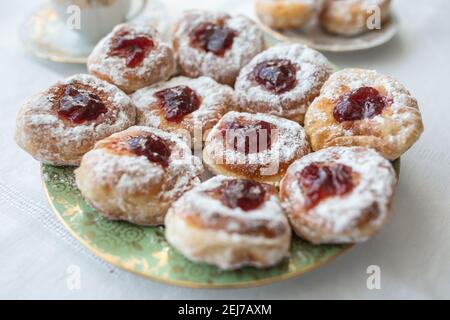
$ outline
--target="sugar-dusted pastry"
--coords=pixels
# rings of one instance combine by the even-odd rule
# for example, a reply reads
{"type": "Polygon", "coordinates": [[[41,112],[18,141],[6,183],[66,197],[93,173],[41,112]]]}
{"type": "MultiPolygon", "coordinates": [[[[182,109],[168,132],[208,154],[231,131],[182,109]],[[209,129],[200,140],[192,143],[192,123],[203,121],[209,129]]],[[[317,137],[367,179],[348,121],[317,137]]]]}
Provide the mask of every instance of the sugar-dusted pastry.
{"type": "Polygon", "coordinates": [[[247,266],[251,266],[263,268],[275,265],[288,255],[291,237],[291,230],[287,219],[282,209],[274,187],[249,180],[243,180],[217,176],[207,181],[184,194],[169,210],[165,220],[167,241],[189,259],[198,262],[205,262],[226,270],[235,269],[247,266]]]}
{"type": "Polygon", "coordinates": [[[314,150],[318,150],[332,146],[361,146],[373,148],[389,160],[396,160],[417,141],[423,131],[423,123],[416,99],[413,98],[405,87],[392,78],[373,71],[358,69],[345,69],[332,75],[322,89],[320,96],[315,100],[308,110],[305,120],[305,129],[314,150]]]}
{"type": "Polygon", "coordinates": [[[86,201],[102,215],[113,220],[122,220],[141,225],[156,225],[163,224],[165,214],[172,203],[184,193],[201,182],[200,178],[203,172],[203,168],[200,159],[192,155],[190,148],[181,140],[172,134],[153,128],[135,126],[127,130],[113,135],[97,143],[94,149],[86,154],[83,158],[80,167],[75,171],[76,183],[86,201]]]}
{"type": "Polygon", "coordinates": [[[328,32],[339,35],[348,36],[354,36],[369,31],[368,24],[372,23],[371,20],[379,18],[381,25],[390,19],[390,6],[391,0],[326,0],[323,11],[320,16],[320,22],[323,28],[328,32]]]}
{"type": "Polygon", "coordinates": [[[139,89],[170,78],[174,72],[176,67],[173,52],[170,46],[162,41],[157,30],[148,24],[142,23],[131,23],[129,24],[121,24],[114,28],[114,30],[99,42],[89,57],[87,64],[88,69],[90,73],[98,77],[116,85],[126,92],[129,93],[139,89]]]}
{"type": "Polygon", "coordinates": [[[18,145],[39,161],[49,164],[60,166],[74,166],[79,165],[82,156],[94,147],[96,142],[116,132],[122,131],[135,124],[136,110],[130,98],[115,86],[89,75],[79,74],[57,83],[46,90],[30,98],[22,107],[17,117],[15,139],[18,145]]]}
{"type": "Polygon", "coordinates": [[[363,242],[367,240],[382,228],[390,216],[392,200],[396,185],[396,174],[390,162],[371,149],[359,147],[336,147],[326,149],[307,155],[291,165],[281,183],[280,190],[280,197],[284,204],[294,231],[298,236],[315,244],[363,242]]]}
{"type": "Polygon", "coordinates": [[[234,93],[232,89],[228,86],[220,84],[208,77],[202,77],[194,79],[183,77],[176,77],[166,82],[162,82],[152,86],[139,90],[131,96],[137,108],[137,121],[139,125],[149,126],[158,128],[172,132],[177,132],[188,135],[191,141],[201,145],[206,134],[219,120],[223,115],[229,111],[234,109],[235,105],[234,93]]]}
{"type": "Polygon", "coordinates": [[[225,115],[210,132],[205,143],[203,158],[205,164],[209,170],[215,174],[250,179],[277,186],[290,164],[310,152],[310,147],[303,128],[298,123],[285,119],[265,114],[255,114],[231,112],[225,115]]]}
{"type": "Polygon", "coordinates": [[[256,12],[263,23],[275,29],[289,29],[302,28],[310,21],[320,13],[324,0],[256,0],[255,3],[256,12]]]}
{"type": "Polygon", "coordinates": [[[262,32],[253,21],[243,15],[231,16],[223,12],[216,12],[193,10],[185,13],[177,23],[173,36],[173,44],[180,73],[193,78],[201,76],[208,76],[223,84],[233,85],[240,70],[245,65],[257,54],[265,49],[264,37],[262,32]]]}
{"type": "Polygon", "coordinates": [[[332,72],[332,68],[329,62],[321,53],[300,44],[279,44],[259,54],[246,66],[242,69],[236,83],[235,89],[237,98],[243,111],[254,113],[267,113],[302,123],[307,109],[315,97],[319,95],[322,86],[332,72]]]}

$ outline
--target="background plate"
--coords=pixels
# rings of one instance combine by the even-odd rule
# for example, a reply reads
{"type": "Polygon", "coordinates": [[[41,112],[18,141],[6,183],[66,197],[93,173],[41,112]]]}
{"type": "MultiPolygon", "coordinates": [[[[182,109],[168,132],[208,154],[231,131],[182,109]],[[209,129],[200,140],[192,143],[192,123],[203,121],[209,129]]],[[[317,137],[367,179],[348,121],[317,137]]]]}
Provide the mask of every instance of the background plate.
{"type": "MultiPolygon", "coordinates": [[[[40,58],[47,59],[55,62],[84,64],[96,44],[85,40],[74,31],[66,29],[64,23],[59,20],[51,4],[51,2],[40,7],[31,13],[20,26],[19,33],[20,38],[27,51],[40,58]]],[[[130,12],[126,22],[139,21],[146,21],[156,28],[161,34],[163,38],[167,38],[170,25],[170,16],[166,8],[160,1],[154,0],[132,0],[130,12]]]]}
{"type": "Polygon", "coordinates": [[[381,30],[371,31],[361,35],[353,37],[346,37],[333,35],[326,32],[317,24],[311,24],[303,29],[295,30],[286,30],[282,31],[273,29],[266,25],[257,17],[257,21],[261,28],[270,36],[276,40],[281,41],[298,42],[320,51],[339,52],[347,52],[370,49],[386,43],[392,39],[399,32],[399,22],[397,17],[393,14],[392,15],[390,21],[384,24],[381,30]]]}

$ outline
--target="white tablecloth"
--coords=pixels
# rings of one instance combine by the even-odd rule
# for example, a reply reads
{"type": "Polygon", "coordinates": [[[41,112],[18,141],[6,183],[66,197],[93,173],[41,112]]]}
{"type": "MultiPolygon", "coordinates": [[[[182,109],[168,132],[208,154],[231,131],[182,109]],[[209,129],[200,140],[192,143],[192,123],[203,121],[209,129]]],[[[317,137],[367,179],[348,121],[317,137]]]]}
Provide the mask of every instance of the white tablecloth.
{"type": "MultiPolygon", "coordinates": [[[[95,259],[75,242],[58,224],[46,203],[39,174],[39,164],[15,146],[13,139],[15,117],[20,104],[30,95],[65,77],[78,72],[85,72],[84,66],[56,64],[35,59],[24,52],[17,35],[18,24],[29,11],[43,1],[1,1],[0,8],[0,266],[0,298],[116,298],[197,299],[244,298],[253,299],[272,298],[276,299],[341,298],[450,298],[450,147],[450,88],[449,84],[450,70],[450,21],[448,17],[450,2],[446,0],[395,0],[395,8],[401,19],[401,34],[388,44],[366,52],[342,54],[327,54],[328,58],[339,66],[346,66],[373,68],[397,78],[407,86],[420,102],[426,131],[419,143],[403,157],[401,178],[395,203],[396,214],[384,230],[370,242],[360,245],[333,263],[297,279],[259,288],[236,290],[197,290],[174,287],[149,281],[108,266],[95,259]],[[378,265],[381,269],[381,290],[368,290],[366,269],[371,265],[378,265]],[[66,272],[70,266],[78,266],[81,273],[81,290],[69,290],[66,272]]],[[[232,12],[252,13],[251,0],[187,1],[165,1],[174,16],[187,7],[223,8],[232,12]]]]}

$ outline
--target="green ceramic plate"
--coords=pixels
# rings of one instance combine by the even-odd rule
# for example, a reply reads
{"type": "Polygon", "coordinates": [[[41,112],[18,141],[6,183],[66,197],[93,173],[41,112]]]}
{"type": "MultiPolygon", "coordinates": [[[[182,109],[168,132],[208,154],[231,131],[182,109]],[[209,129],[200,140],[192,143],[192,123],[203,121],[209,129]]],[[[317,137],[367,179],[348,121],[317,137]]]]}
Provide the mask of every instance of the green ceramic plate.
{"type": "Polygon", "coordinates": [[[95,254],[107,262],[124,269],[151,279],[177,285],[192,287],[246,287],[267,284],[272,282],[297,276],[312,269],[316,268],[347,250],[349,246],[314,246],[297,238],[293,240],[290,258],[273,268],[261,270],[254,268],[246,268],[238,271],[226,272],[205,264],[193,263],[186,259],[166,242],[163,227],[142,227],[123,222],[110,221],[102,217],[83,200],[74,180],[73,168],[59,168],[43,164],[42,169],[44,184],[49,201],[57,216],[68,230],[84,245],[95,254]]]}
{"type": "MultiPolygon", "coordinates": [[[[60,168],[42,164],[42,175],[49,202],[58,218],[71,233],[76,238],[88,249],[96,255],[107,262],[123,269],[150,279],[176,285],[198,288],[230,288],[247,287],[263,285],[295,277],[317,268],[348,250],[351,246],[328,245],[318,246],[310,244],[296,237],[293,238],[290,256],[277,266],[267,269],[246,268],[236,271],[222,271],[215,267],[204,264],[190,262],[168,244],[164,238],[164,227],[141,227],[124,222],[110,221],[102,217],[84,201],[74,181],[73,168],[60,168]]],[[[400,163],[398,161],[394,163],[398,173],[400,163]]]]}

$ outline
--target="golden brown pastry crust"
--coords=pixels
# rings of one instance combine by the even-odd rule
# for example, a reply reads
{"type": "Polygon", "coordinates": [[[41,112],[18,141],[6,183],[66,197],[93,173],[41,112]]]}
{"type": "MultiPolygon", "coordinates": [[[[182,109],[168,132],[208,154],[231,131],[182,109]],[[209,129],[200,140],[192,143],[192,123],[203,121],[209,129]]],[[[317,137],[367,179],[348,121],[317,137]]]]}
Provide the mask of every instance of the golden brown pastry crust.
{"type": "Polygon", "coordinates": [[[320,96],[316,98],[309,108],[305,118],[305,129],[314,151],[333,146],[360,146],[373,148],[389,160],[394,160],[398,158],[412,146],[418,139],[423,131],[423,123],[416,99],[413,98],[405,87],[392,78],[373,71],[360,69],[344,69],[332,75],[322,88],[320,96]],[[362,87],[371,87],[377,89],[382,95],[391,100],[380,115],[367,119],[339,123],[333,115],[334,109],[340,97],[362,87]]]}
{"type": "Polygon", "coordinates": [[[82,156],[94,147],[96,142],[107,137],[112,134],[126,129],[135,124],[136,112],[134,105],[129,97],[113,85],[89,75],[79,75],[71,77],[52,86],[48,89],[30,98],[21,109],[17,117],[15,139],[17,144],[39,161],[58,166],[78,166],[82,156]],[[76,125],[58,116],[57,111],[58,105],[66,90],[69,85],[81,90],[97,95],[108,110],[106,113],[99,115],[97,119],[76,125]]]}
{"type": "Polygon", "coordinates": [[[382,25],[390,19],[390,6],[391,0],[327,0],[320,17],[320,22],[323,28],[328,32],[339,35],[348,36],[353,36],[361,34],[365,32],[370,31],[367,27],[367,20],[375,13],[370,8],[376,5],[380,10],[382,25]]]}
{"type": "Polygon", "coordinates": [[[284,43],[270,48],[254,57],[250,63],[242,69],[236,83],[235,90],[237,99],[243,112],[260,113],[266,113],[292,120],[302,124],[307,109],[315,97],[319,95],[321,87],[332,73],[332,67],[328,60],[321,53],[300,44],[296,44],[284,43]],[[275,60],[285,60],[289,61],[296,67],[295,80],[296,82],[294,87],[286,92],[278,93],[270,91],[252,79],[252,74],[259,64],[275,60]]]}
{"type": "Polygon", "coordinates": [[[287,219],[283,212],[276,193],[276,189],[267,185],[262,185],[265,191],[263,203],[258,207],[249,211],[245,211],[239,207],[231,208],[224,204],[221,199],[222,189],[226,183],[237,180],[221,176],[216,176],[183,195],[169,210],[165,220],[166,228],[166,240],[190,260],[198,262],[205,262],[226,270],[241,268],[245,266],[266,267],[272,266],[288,255],[288,251],[290,246],[291,232],[287,219]]]}
{"type": "Polygon", "coordinates": [[[264,36],[262,32],[253,21],[243,15],[231,16],[223,12],[214,12],[198,10],[191,10],[184,13],[182,17],[176,23],[173,35],[173,46],[176,53],[176,58],[180,74],[193,78],[201,76],[208,76],[220,83],[233,86],[240,70],[257,54],[265,48],[264,36]],[[217,55],[192,46],[190,42],[190,35],[192,31],[203,23],[219,23],[231,29],[236,33],[231,48],[226,51],[223,56],[217,55]]]}
{"type": "Polygon", "coordinates": [[[223,115],[229,111],[233,110],[236,106],[234,95],[234,91],[228,86],[219,84],[209,77],[202,77],[194,79],[180,76],[137,91],[131,96],[137,108],[137,119],[138,125],[149,126],[157,128],[174,133],[178,133],[182,136],[193,142],[195,147],[202,148],[202,143],[210,129],[218,122],[223,115]],[[165,118],[163,109],[159,100],[155,95],[156,93],[180,86],[185,86],[193,90],[200,101],[200,105],[198,109],[191,113],[184,116],[181,121],[169,121],[165,118]]]}
{"type": "Polygon", "coordinates": [[[277,186],[290,164],[310,152],[310,147],[303,129],[299,124],[289,120],[265,114],[254,114],[234,112],[228,112],[211,131],[206,141],[203,156],[204,163],[210,171],[216,174],[240,178],[250,179],[277,186]],[[226,141],[236,141],[234,135],[239,133],[241,129],[226,129],[231,125],[237,124],[251,128],[262,122],[270,124],[271,131],[269,136],[267,129],[246,132],[242,137],[248,140],[249,147],[247,152],[238,145],[230,144],[226,141]],[[253,146],[252,142],[258,143],[258,139],[262,147],[258,150],[258,145],[253,146]]]}
{"type": "Polygon", "coordinates": [[[99,211],[101,215],[114,220],[122,220],[141,225],[155,225],[162,224],[167,210],[174,201],[179,198],[182,194],[201,182],[200,178],[203,173],[203,168],[199,159],[193,156],[190,149],[184,142],[173,135],[155,128],[141,127],[132,127],[127,130],[113,135],[99,142],[94,149],[86,154],[83,158],[80,166],[75,172],[77,185],[86,201],[99,211]],[[166,166],[151,161],[145,156],[137,154],[130,149],[130,139],[140,138],[145,139],[150,136],[160,138],[169,147],[171,152],[166,166]]]}
{"type": "Polygon", "coordinates": [[[276,0],[257,0],[255,3],[256,12],[263,23],[275,29],[292,29],[304,27],[321,9],[323,4],[322,0],[276,0]]]}
{"type": "MultiPolygon", "coordinates": [[[[308,155],[292,164],[280,185],[280,197],[287,211],[293,229],[298,236],[315,244],[340,243],[352,243],[366,241],[381,229],[391,215],[391,206],[396,184],[396,177],[395,172],[390,162],[379,155],[372,149],[357,147],[335,147],[322,150],[308,155]],[[355,187],[348,193],[322,199],[313,208],[307,207],[308,191],[303,190],[300,181],[303,177],[300,172],[311,164],[328,165],[340,164],[350,167],[352,171],[351,179],[355,187]]],[[[343,180],[342,175],[338,175],[339,179],[343,180]]]]}
{"type": "Polygon", "coordinates": [[[157,30],[152,27],[148,24],[134,23],[117,25],[113,31],[100,41],[94,49],[88,59],[87,65],[89,72],[99,78],[114,84],[129,94],[139,89],[170,78],[175,71],[176,65],[175,66],[174,54],[170,46],[162,41],[157,30]],[[118,56],[110,55],[110,51],[113,43],[120,33],[128,33],[125,38],[133,39],[140,36],[144,36],[149,38],[153,41],[154,46],[139,65],[131,68],[127,66],[126,59],[118,56]]]}

